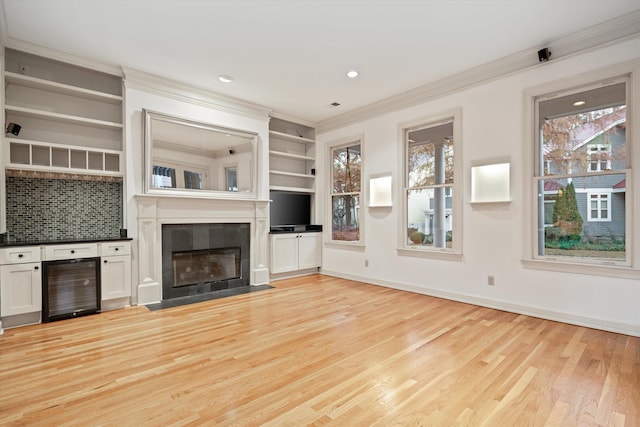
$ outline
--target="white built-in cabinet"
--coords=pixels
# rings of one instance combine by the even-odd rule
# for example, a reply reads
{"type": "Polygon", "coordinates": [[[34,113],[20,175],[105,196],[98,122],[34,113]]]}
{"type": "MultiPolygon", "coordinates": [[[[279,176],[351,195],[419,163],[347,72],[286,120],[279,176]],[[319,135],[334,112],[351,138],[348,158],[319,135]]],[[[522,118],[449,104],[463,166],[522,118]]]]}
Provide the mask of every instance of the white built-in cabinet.
{"type": "Polygon", "coordinates": [[[36,312],[40,312],[42,308],[42,283],[40,265],[40,247],[26,247],[4,248],[0,249],[0,316],[4,317],[36,312]]]}
{"type": "MultiPolygon", "coordinates": [[[[131,273],[131,241],[124,240],[100,242],[83,242],[63,244],[5,247],[0,249],[0,320],[4,321],[12,316],[42,312],[42,278],[41,261],[47,261],[100,257],[101,273],[101,297],[103,310],[122,307],[122,298],[130,298],[132,282],[131,273]]],[[[39,321],[37,319],[25,318],[26,323],[19,320],[12,322],[12,327],[39,321]]],[[[2,323],[0,323],[0,333],[2,330],[2,323]]]]}
{"type": "Polygon", "coordinates": [[[99,244],[99,250],[101,257],[101,297],[102,301],[131,296],[131,243],[126,240],[121,242],[104,242],[99,244]]]}
{"type": "Polygon", "coordinates": [[[293,233],[271,234],[271,257],[270,270],[271,274],[285,273],[321,267],[322,233],[318,232],[307,232],[305,233],[293,233]]]}
{"type": "Polygon", "coordinates": [[[4,100],[5,127],[12,123],[18,124],[21,128],[18,135],[6,133],[4,147],[4,165],[9,168],[109,175],[123,175],[123,102],[121,77],[89,69],[12,49],[5,49],[4,70],[5,95],[4,100]]]}
{"type": "Polygon", "coordinates": [[[310,193],[315,192],[315,128],[279,118],[271,117],[269,127],[269,190],[277,190],[310,193]]]}

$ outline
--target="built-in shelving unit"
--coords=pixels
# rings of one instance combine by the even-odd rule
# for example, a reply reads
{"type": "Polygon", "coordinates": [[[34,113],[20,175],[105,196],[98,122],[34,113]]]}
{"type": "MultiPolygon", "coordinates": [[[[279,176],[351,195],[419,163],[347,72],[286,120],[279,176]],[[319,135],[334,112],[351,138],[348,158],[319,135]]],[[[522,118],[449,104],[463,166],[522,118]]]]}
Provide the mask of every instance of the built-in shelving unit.
{"type": "Polygon", "coordinates": [[[13,168],[112,175],[123,175],[123,109],[122,80],[120,76],[105,73],[8,48],[5,51],[4,81],[5,85],[4,110],[6,128],[11,122],[20,126],[20,131],[17,135],[9,133],[5,135],[3,147],[4,167],[13,168]]]}
{"type": "Polygon", "coordinates": [[[270,121],[269,142],[270,190],[310,193],[315,193],[315,129],[309,126],[274,117],[270,121]]]}

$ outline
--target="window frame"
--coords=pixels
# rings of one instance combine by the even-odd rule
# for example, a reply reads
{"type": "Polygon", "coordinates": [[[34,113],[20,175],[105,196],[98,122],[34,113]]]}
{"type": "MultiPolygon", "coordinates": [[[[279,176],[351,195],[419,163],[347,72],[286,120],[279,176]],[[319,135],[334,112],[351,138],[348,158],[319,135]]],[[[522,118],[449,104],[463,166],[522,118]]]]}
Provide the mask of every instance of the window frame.
{"type": "Polygon", "coordinates": [[[462,261],[463,235],[463,189],[466,178],[463,172],[462,141],[462,109],[458,107],[450,110],[420,118],[408,122],[400,123],[398,127],[399,165],[400,177],[397,181],[397,191],[402,209],[398,223],[398,230],[397,253],[402,256],[413,256],[452,261],[462,261]],[[409,178],[407,132],[419,128],[427,128],[447,124],[452,123],[453,131],[454,175],[453,184],[437,185],[435,187],[451,188],[452,239],[451,248],[443,248],[424,246],[409,246],[406,241],[406,231],[408,227],[408,192],[417,188],[408,188],[409,178]]]}
{"type": "Polygon", "coordinates": [[[586,190],[587,200],[587,221],[592,222],[612,222],[612,213],[611,192],[594,191],[586,190]],[[599,196],[596,198],[598,217],[594,218],[592,215],[592,211],[591,204],[593,196],[599,196]],[[603,211],[602,206],[602,196],[605,196],[607,204],[607,217],[603,219],[601,215],[603,211]]]}
{"type": "MultiPolygon", "coordinates": [[[[635,124],[640,107],[640,60],[633,60],[625,63],[587,72],[565,79],[549,82],[524,90],[524,139],[525,146],[523,160],[523,189],[524,201],[523,208],[524,230],[522,263],[525,268],[577,274],[636,279],[640,278],[640,248],[633,244],[640,239],[640,225],[634,217],[634,212],[640,212],[639,198],[634,197],[634,188],[639,188],[640,180],[638,173],[632,173],[633,169],[640,170],[640,146],[638,138],[638,130],[635,124]],[[537,134],[538,113],[535,99],[552,94],[568,94],[573,90],[580,91],[587,90],[589,85],[608,84],[621,79],[626,82],[626,102],[628,114],[626,123],[628,155],[626,169],[617,169],[616,173],[625,173],[627,178],[625,212],[626,263],[606,262],[586,262],[579,260],[561,259],[550,256],[542,257],[537,256],[538,213],[537,208],[538,189],[535,177],[538,145],[537,134]]],[[[598,174],[603,172],[586,172],[598,174]]]]}
{"type": "Polygon", "coordinates": [[[365,244],[365,223],[364,206],[366,206],[364,198],[365,196],[365,152],[364,135],[361,134],[356,136],[343,138],[334,141],[327,144],[326,173],[327,203],[326,216],[327,232],[325,235],[325,244],[330,246],[346,248],[350,247],[355,248],[364,248],[365,244]],[[342,148],[355,145],[360,145],[360,191],[358,192],[340,193],[333,194],[333,151],[342,148]],[[333,240],[333,200],[334,196],[343,196],[345,195],[357,195],[359,198],[358,221],[359,225],[359,238],[357,241],[333,240]]]}

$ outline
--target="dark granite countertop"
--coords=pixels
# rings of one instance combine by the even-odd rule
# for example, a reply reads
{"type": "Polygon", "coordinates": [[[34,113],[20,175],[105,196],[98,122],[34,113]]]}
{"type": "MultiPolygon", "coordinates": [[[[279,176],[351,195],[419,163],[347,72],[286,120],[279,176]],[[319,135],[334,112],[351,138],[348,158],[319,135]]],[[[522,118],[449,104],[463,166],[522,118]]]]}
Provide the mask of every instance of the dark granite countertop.
{"type": "Polygon", "coordinates": [[[134,239],[130,238],[122,238],[98,238],[94,239],[62,240],[56,240],[19,242],[6,242],[0,243],[0,247],[34,246],[48,245],[65,244],[88,243],[108,242],[117,241],[130,241],[134,239]]]}
{"type": "Polygon", "coordinates": [[[305,233],[322,232],[322,225],[303,225],[301,226],[283,226],[271,227],[270,234],[278,234],[299,233],[305,233]]]}

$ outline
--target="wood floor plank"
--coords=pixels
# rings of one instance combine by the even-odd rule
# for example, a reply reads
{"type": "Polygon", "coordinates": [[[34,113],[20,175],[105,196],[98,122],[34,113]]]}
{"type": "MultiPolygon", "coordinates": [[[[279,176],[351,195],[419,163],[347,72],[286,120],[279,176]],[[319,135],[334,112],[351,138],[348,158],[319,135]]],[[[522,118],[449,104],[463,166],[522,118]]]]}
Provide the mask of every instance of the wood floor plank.
{"type": "Polygon", "coordinates": [[[7,330],[0,338],[0,425],[59,426],[198,426],[203,425],[242,426],[407,426],[512,426],[640,426],[640,338],[574,326],[321,275],[315,275],[273,282],[274,289],[156,311],[137,306],[80,318],[7,330]]]}

